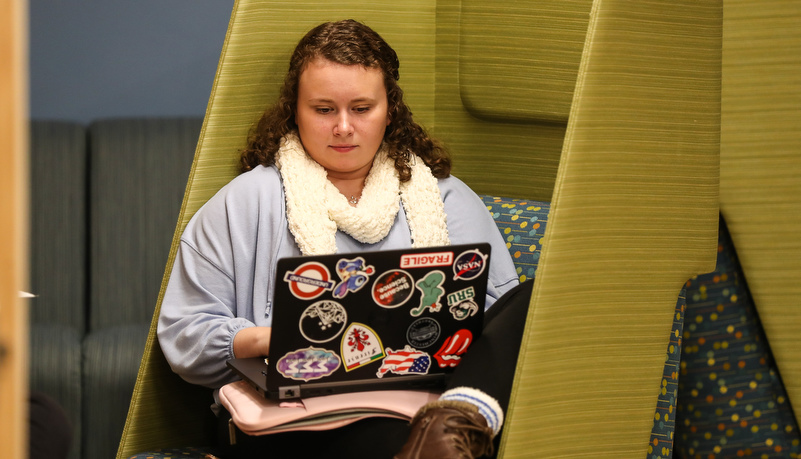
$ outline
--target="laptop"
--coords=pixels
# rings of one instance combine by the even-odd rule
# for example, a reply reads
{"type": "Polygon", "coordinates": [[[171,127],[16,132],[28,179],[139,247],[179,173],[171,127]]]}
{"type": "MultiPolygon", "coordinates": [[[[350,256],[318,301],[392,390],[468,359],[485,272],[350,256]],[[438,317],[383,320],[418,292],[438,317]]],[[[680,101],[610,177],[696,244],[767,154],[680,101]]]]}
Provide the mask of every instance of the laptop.
{"type": "Polygon", "coordinates": [[[491,245],[485,243],[462,245],[284,258],[277,261],[271,342],[268,358],[232,359],[226,363],[267,398],[288,399],[359,391],[420,389],[442,387],[482,330],[491,245]]]}

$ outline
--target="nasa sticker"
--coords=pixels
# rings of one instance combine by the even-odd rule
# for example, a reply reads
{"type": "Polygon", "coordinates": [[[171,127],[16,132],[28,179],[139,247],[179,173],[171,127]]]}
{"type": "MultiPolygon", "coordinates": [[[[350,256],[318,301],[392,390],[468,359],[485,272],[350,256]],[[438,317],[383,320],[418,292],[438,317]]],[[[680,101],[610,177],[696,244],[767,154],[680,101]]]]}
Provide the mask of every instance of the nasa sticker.
{"type": "Polygon", "coordinates": [[[440,336],[441,328],[438,322],[431,318],[424,317],[416,320],[408,327],[406,336],[408,343],[417,348],[426,348],[434,344],[439,337],[440,336]]]}
{"type": "Polygon", "coordinates": [[[486,266],[487,255],[482,254],[479,250],[475,249],[463,252],[457,257],[453,265],[454,276],[454,280],[472,280],[482,274],[486,266]]]}
{"type": "Polygon", "coordinates": [[[322,343],[327,342],[337,337],[343,330],[347,321],[347,314],[345,308],[340,304],[334,301],[328,300],[323,300],[315,303],[306,308],[300,318],[299,323],[300,332],[306,340],[316,343],[322,343]]]}
{"type": "Polygon", "coordinates": [[[369,326],[359,323],[354,322],[348,328],[341,341],[341,352],[345,365],[345,370],[350,371],[385,357],[385,353],[380,339],[375,332],[369,326]]]}
{"type": "Polygon", "coordinates": [[[373,284],[372,289],[372,297],[375,303],[380,306],[386,308],[395,308],[400,306],[407,302],[411,297],[414,291],[413,287],[414,283],[412,276],[404,270],[391,270],[379,276],[373,284]]]}
{"type": "Polygon", "coordinates": [[[339,357],[332,351],[313,347],[301,349],[288,353],[278,360],[276,367],[277,371],[285,377],[295,380],[307,381],[322,378],[330,375],[338,369],[341,362],[339,357]]]}
{"type": "Polygon", "coordinates": [[[284,279],[289,285],[290,292],[296,297],[303,300],[311,300],[317,298],[325,291],[331,291],[334,287],[334,283],[331,279],[330,273],[324,265],[318,262],[308,262],[301,265],[291,272],[286,272],[284,279]]]}

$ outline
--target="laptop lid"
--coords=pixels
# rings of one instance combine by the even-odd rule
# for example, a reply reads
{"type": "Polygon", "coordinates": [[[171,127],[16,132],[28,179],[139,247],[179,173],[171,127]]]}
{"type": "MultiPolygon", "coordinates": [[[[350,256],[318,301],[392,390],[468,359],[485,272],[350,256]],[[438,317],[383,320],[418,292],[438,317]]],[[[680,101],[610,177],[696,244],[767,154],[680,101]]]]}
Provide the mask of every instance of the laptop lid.
{"type": "Polygon", "coordinates": [[[267,359],[235,359],[228,364],[266,396],[273,398],[295,398],[365,390],[428,388],[442,385],[482,330],[490,251],[489,243],[286,258],[277,261],[270,354],[267,359]]]}

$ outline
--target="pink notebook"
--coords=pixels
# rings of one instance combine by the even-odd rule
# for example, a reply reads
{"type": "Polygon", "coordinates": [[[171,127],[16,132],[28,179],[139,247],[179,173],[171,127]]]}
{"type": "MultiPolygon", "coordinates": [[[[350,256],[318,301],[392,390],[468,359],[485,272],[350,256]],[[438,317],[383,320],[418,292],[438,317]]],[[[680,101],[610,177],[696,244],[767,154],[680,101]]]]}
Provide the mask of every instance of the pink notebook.
{"type": "Polygon", "coordinates": [[[413,417],[420,407],[439,398],[440,392],[403,390],[389,390],[347,393],[297,399],[290,401],[273,400],[264,397],[246,381],[238,381],[222,387],[219,392],[220,401],[231,414],[234,423],[247,435],[263,435],[294,430],[326,430],[341,427],[365,418],[374,417],[388,417],[409,420],[413,417]]]}

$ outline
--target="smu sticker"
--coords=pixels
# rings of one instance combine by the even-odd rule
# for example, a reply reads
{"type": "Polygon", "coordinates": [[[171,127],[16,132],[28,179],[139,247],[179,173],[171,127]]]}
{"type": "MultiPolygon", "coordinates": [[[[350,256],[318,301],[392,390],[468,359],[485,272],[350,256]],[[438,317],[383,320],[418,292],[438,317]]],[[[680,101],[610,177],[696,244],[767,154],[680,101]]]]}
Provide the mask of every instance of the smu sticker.
{"type": "Polygon", "coordinates": [[[342,339],[341,346],[341,354],[344,361],[346,371],[350,371],[385,357],[385,353],[381,341],[374,331],[366,325],[354,322],[348,327],[346,332],[342,339]]]}
{"type": "Polygon", "coordinates": [[[455,280],[461,279],[466,280],[471,280],[479,276],[484,270],[486,266],[487,255],[482,254],[479,250],[475,249],[473,250],[465,251],[457,257],[453,265],[454,277],[455,280]]]}
{"type": "Polygon", "coordinates": [[[407,345],[402,349],[396,351],[386,347],[386,357],[383,361],[381,366],[376,373],[377,377],[381,378],[388,372],[401,375],[420,375],[427,374],[431,364],[431,360],[429,354],[412,348],[407,345]]]}
{"type": "Polygon", "coordinates": [[[432,312],[438,312],[441,308],[440,300],[445,293],[442,287],[445,280],[445,275],[442,271],[436,270],[428,273],[424,278],[417,281],[415,285],[422,294],[420,304],[417,308],[410,310],[410,314],[415,317],[421,315],[427,307],[432,312]]]}
{"type": "Polygon", "coordinates": [[[373,284],[372,291],[372,296],[375,303],[380,306],[386,308],[395,308],[407,302],[413,293],[413,279],[411,275],[405,271],[401,270],[391,270],[379,276],[373,284]]]}
{"type": "Polygon", "coordinates": [[[434,253],[425,253],[402,255],[400,262],[400,268],[413,268],[437,266],[450,266],[453,262],[453,252],[436,252],[434,253]]]}
{"type": "Polygon", "coordinates": [[[319,297],[323,292],[334,288],[334,283],[330,279],[330,273],[324,265],[318,262],[308,262],[301,265],[291,272],[287,272],[283,279],[289,284],[290,292],[296,297],[303,300],[310,300],[319,297]]]}
{"type": "Polygon", "coordinates": [[[300,332],[308,341],[319,343],[327,342],[337,337],[343,330],[347,321],[347,314],[345,308],[340,304],[336,302],[328,300],[323,300],[315,303],[306,308],[300,318],[299,323],[300,332]]]}
{"type": "Polygon", "coordinates": [[[456,367],[461,361],[461,355],[465,353],[473,341],[473,335],[469,330],[463,329],[457,332],[453,335],[447,338],[439,350],[435,353],[434,357],[441,368],[452,367],[456,367]]]}
{"type": "Polygon", "coordinates": [[[448,294],[447,299],[449,310],[456,320],[463,320],[478,313],[478,306],[474,300],[475,294],[474,288],[472,286],[465,289],[452,293],[448,294]]]}
{"type": "Polygon", "coordinates": [[[341,362],[340,359],[334,352],[319,348],[309,347],[310,348],[301,349],[288,353],[278,360],[276,367],[277,371],[287,378],[298,380],[306,381],[323,378],[330,375],[339,368],[341,362]]]}
{"type": "Polygon", "coordinates": [[[334,287],[333,298],[343,298],[349,292],[355,292],[361,289],[367,282],[369,278],[374,272],[374,266],[365,266],[365,261],[361,256],[351,260],[345,259],[338,260],[336,267],[337,273],[342,281],[334,287]]]}

